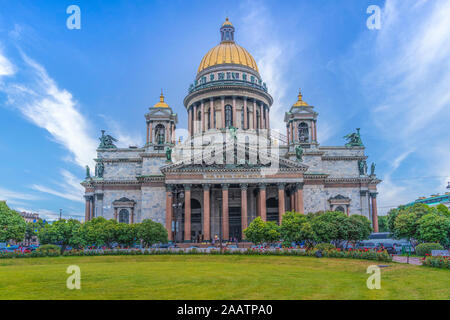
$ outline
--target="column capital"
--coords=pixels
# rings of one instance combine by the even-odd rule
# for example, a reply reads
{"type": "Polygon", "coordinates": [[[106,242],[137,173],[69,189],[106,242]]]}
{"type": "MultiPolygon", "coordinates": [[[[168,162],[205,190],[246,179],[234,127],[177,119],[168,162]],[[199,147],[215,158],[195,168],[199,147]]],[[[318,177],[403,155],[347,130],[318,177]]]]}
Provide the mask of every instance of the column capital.
{"type": "Polygon", "coordinates": [[[172,192],[174,188],[172,185],[166,185],[166,192],[172,192]]]}
{"type": "Polygon", "coordinates": [[[267,184],[265,183],[258,183],[259,188],[262,189],[266,189],[267,184]]]}
{"type": "Polygon", "coordinates": [[[192,185],[190,184],[183,184],[184,189],[188,191],[190,191],[192,185]]]}
{"type": "Polygon", "coordinates": [[[229,187],[229,184],[225,183],[221,184],[222,189],[226,189],[226,191],[229,187]]]}
{"type": "Polygon", "coordinates": [[[296,183],[295,184],[295,188],[298,189],[303,189],[304,183],[302,182],[298,182],[296,183]]]}
{"type": "Polygon", "coordinates": [[[284,191],[286,184],[284,183],[279,183],[278,185],[278,189],[281,189],[279,190],[283,189],[284,191]]]}
{"type": "Polygon", "coordinates": [[[373,198],[376,198],[378,194],[378,192],[370,192],[370,196],[373,198]]]}
{"type": "Polygon", "coordinates": [[[210,190],[211,184],[202,184],[204,190],[210,190]]]}
{"type": "Polygon", "coordinates": [[[240,187],[242,190],[247,190],[248,188],[248,184],[246,183],[242,183],[241,182],[240,187]]]}

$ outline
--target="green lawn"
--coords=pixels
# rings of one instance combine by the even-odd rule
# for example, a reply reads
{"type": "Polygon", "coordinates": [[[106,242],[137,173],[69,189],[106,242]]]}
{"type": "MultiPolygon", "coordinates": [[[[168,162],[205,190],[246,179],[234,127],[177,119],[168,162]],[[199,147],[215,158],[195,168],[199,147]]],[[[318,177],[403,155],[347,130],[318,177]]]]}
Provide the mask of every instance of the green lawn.
{"type": "Polygon", "coordinates": [[[311,257],[249,256],[192,256],[163,255],[159,256],[114,256],[11,259],[0,260],[0,299],[450,299],[450,271],[395,263],[382,263],[390,266],[382,269],[380,290],[370,290],[366,288],[367,266],[380,263],[362,260],[342,259],[319,259],[311,257]],[[81,290],[70,290],[66,288],[66,270],[69,265],[78,265],[81,269],[81,290]]]}

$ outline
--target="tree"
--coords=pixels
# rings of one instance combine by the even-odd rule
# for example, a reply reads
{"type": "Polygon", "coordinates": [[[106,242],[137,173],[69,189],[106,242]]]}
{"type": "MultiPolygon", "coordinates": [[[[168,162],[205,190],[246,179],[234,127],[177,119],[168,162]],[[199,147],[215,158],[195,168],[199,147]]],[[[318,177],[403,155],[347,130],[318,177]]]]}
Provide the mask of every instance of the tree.
{"type": "Polygon", "coordinates": [[[136,234],[138,239],[142,240],[145,246],[150,246],[156,243],[168,243],[168,234],[166,228],[161,224],[153,221],[149,219],[146,219],[136,226],[136,234]]]}
{"type": "Polygon", "coordinates": [[[280,228],[275,222],[271,221],[267,221],[266,223],[265,221],[264,236],[264,241],[268,243],[273,243],[280,240],[280,228]]]}
{"type": "Polygon", "coordinates": [[[102,217],[98,217],[86,222],[82,225],[81,230],[82,236],[86,245],[102,246],[106,246],[111,248],[113,243],[117,242],[117,221],[113,220],[107,220],[102,217]]]}
{"type": "Polygon", "coordinates": [[[254,219],[244,231],[244,236],[245,234],[246,239],[254,243],[255,244],[260,244],[264,242],[264,232],[265,224],[263,220],[259,217],[258,217],[254,219]]]}
{"type": "Polygon", "coordinates": [[[280,229],[281,238],[284,240],[285,244],[289,244],[293,242],[299,242],[306,241],[310,247],[317,237],[308,219],[308,217],[300,213],[292,212],[286,212],[283,216],[282,223],[280,229]]]}
{"type": "Polygon", "coordinates": [[[448,207],[442,204],[440,204],[436,206],[436,210],[438,211],[438,214],[445,216],[449,218],[450,218],[450,210],[447,208],[448,207]]]}
{"type": "Polygon", "coordinates": [[[430,213],[420,218],[418,222],[418,239],[425,242],[439,242],[444,245],[447,245],[449,241],[450,219],[445,216],[441,216],[435,213],[430,213]]]}
{"type": "Polygon", "coordinates": [[[247,229],[244,230],[245,237],[250,241],[256,244],[260,244],[265,242],[272,243],[279,240],[281,235],[280,234],[280,227],[276,223],[272,222],[267,222],[263,221],[260,217],[256,217],[250,224],[247,229]]]}
{"type": "Polygon", "coordinates": [[[0,242],[7,242],[11,240],[18,242],[23,240],[25,235],[26,226],[26,222],[20,215],[20,214],[13,210],[8,207],[5,202],[0,202],[0,242]]]}
{"type": "Polygon", "coordinates": [[[117,241],[120,245],[131,246],[136,242],[136,228],[139,224],[134,224],[118,223],[116,227],[116,235],[117,241]]]}
{"type": "Polygon", "coordinates": [[[348,236],[348,227],[349,227],[347,214],[339,211],[327,211],[312,217],[311,224],[314,231],[317,236],[317,241],[319,242],[328,243],[333,241],[337,246],[341,246],[343,240],[346,240],[348,236]]]}
{"type": "Polygon", "coordinates": [[[388,216],[378,216],[379,233],[380,232],[389,232],[388,221],[388,216]]]}
{"type": "Polygon", "coordinates": [[[68,220],[62,219],[63,220],[56,221],[51,224],[46,224],[39,232],[38,236],[41,244],[53,244],[61,246],[61,254],[64,253],[67,246],[78,247],[84,245],[84,240],[82,236],[81,229],[81,223],[77,220],[72,219],[68,220]]]}
{"type": "Polygon", "coordinates": [[[353,243],[353,246],[355,246],[356,242],[367,239],[371,233],[372,229],[370,221],[365,216],[359,215],[353,215],[348,218],[347,223],[348,223],[347,234],[346,240],[353,243]]]}
{"type": "Polygon", "coordinates": [[[25,238],[26,241],[31,242],[31,240],[34,236],[38,236],[39,230],[41,230],[44,226],[45,223],[44,223],[42,219],[37,220],[39,221],[34,222],[30,222],[26,223],[25,238]]]}
{"type": "MultiPolygon", "coordinates": [[[[391,231],[396,239],[405,238],[410,241],[414,248],[416,246],[420,236],[418,232],[419,228],[419,220],[424,216],[436,210],[435,208],[431,208],[424,204],[418,203],[408,207],[405,206],[397,208],[397,211],[391,231]]],[[[394,217],[389,218],[393,219],[394,217]]]]}

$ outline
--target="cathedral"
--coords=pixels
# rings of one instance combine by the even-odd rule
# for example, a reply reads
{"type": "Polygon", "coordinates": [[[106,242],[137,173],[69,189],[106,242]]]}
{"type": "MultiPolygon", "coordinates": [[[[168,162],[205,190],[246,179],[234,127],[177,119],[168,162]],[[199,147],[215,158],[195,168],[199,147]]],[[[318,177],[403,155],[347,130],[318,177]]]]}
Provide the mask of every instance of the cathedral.
{"type": "Polygon", "coordinates": [[[176,242],[210,241],[217,239],[244,241],[243,231],[255,217],[280,224],[284,213],[291,210],[303,213],[329,210],[366,216],[372,223],[374,231],[378,232],[377,207],[377,186],[381,181],[375,176],[375,163],[368,170],[364,146],[358,129],[345,137],[347,144],[340,146],[321,146],[317,137],[318,114],[313,106],[304,101],[301,92],[294,104],[286,110],[284,118],[286,131],[282,133],[270,128],[270,113],[273,100],[266,84],[260,76],[256,62],[250,53],[235,42],[235,28],[227,18],[220,28],[221,42],[206,53],[201,61],[194,81],[190,86],[183,102],[188,116],[188,138],[176,141],[175,132],[179,117],[165,101],[162,92],[159,101],[145,113],[146,127],[146,143],[143,147],[116,148],[115,139],[103,131],[97,153],[95,173],[92,177],[88,167],[82,184],[85,189],[85,221],[99,216],[125,223],[136,223],[149,218],[167,227],[170,240],[176,242]]]}

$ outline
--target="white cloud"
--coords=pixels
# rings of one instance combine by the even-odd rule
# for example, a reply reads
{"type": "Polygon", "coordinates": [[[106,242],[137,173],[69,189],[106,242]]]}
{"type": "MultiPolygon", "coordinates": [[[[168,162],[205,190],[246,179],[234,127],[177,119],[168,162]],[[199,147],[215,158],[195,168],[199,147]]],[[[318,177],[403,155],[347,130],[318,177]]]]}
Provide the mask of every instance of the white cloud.
{"type": "Polygon", "coordinates": [[[363,77],[364,91],[377,94],[370,115],[383,142],[391,148],[385,152],[392,158],[390,170],[383,177],[384,182],[380,186],[380,205],[403,204],[414,200],[418,196],[443,191],[450,174],[450,160],[448,120],[450,117],[450,20],[447,15],[450,10],[450,1],[399,1],[387,0],[383,9],[381,31],[366,31],[356,47],[363,49],[368,46],[364,51],[369,52],[369,69],[363,77]],[[394,171],[399,170],[403,173],[416,172],[415,176],[442,176],[433,180],[396,179],[394,171]],[[408,167],[404,167],[403,160],[414,152],[415,163],[408,162],[408,167]],[[375,35],[375,42],[366,41],[375,35]]]}
{"type": "Polygon", "coordinates": [[[32,123],[48,131],[54,140],[68,150],[71,154],[71,161],[82,167],[86,165],[93,166],[93,161],[97,144],[95,140],[90,137],[88,128],[88,124],[86,119],[77,108],[77,103],[74,99],[71,93],[64,89],[60,89],[52,78],[49,77],[45,69],[40,65],[24,54],[22,54],[24,65],[27,70],[20,70],[30,75],[27,79],[27,83],[6,83],[1,89],[6,93],[8,98],[7,103],[16,108],[32,123]]]}
{"type": "Polygon", "coordinates": [[[23,201],[34,200],[38,200],[42,198],[37,197],[37,196],[26,193],[14,191],[0,187],[0,200],[5,200],[10,203],[20,203],[16,200],[23,201]]]}
{"type": "Polygon", "coordinates": [[[32,185],[31,188],[37,191],[50,194],[58,197],[77,202],[84,203],[83,196],[84,192],[84,188],[80,184],[80,180],[68,171],[66,170],[61,170],[62,182],[55,182],[59,189],[56,189],[41,185],[37,184],[32,185]]]}
{"type": "Polygon", "coordinates": [[[274,33],[274,28],[276,21],[273,20],[268,9],[260,3],[245,1],[242,5],[243,12],[249,13],[241,19],[242,21],[238,38],[246,38],[245,43],[252,47],[251,53],[256,59],[260,74],[264,82],[266,82],[270,93],[274,101],[270,113],[271,128],[279,130],[284,135],[286,130],[284,120],[284,114],[296,100],[296,96],[286,99],[286,85],[284,79],[286,79],[290,60],[295,53],[293,40],[284,39],[281,41],[281,36],[274,33]]]}
{"type": "Polygon", "coordinates": [[[15,72],[15,68],[11,62],[3,55],[1,51],[0,52],[0,77],[3,76],[10,76],[14,74],[15,72]]]}

